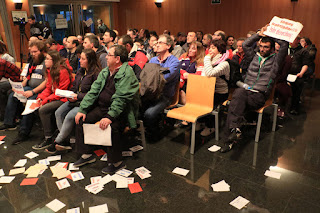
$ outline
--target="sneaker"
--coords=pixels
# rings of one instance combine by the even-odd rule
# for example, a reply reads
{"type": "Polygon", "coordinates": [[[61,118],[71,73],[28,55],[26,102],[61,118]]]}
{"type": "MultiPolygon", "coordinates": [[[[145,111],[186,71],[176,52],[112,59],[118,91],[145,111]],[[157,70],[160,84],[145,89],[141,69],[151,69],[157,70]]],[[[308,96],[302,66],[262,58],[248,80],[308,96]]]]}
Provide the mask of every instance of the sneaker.
{"type": "Polygon", "coordinates": [[[42,143],[32,146],[33,149],[38,150],[42,150],[48,148],[52,143],[52,138],[46,138],[42,143]]]}
{"type": "Polygon", "coordinates": [[[220,151],[221,153],[225,153],[231,150],[236,143],[237,142],[227,142],[224,144],[225,145],[221,147],[220,151]]]}
{"type": "Polygon", "coordinates": [[[29,136],[23,133],[19,133],[17,137],[12,141],[12,145],[16,145],[21,143],[25,141],[29,138],[29,136]]]}
{"type": "Polygon", "coordinates": [[[15,125],[10,125],[4,124],[0,126],[0,131],[11,130],[16,130],[17,128],[17,126],[15,125]]]}
{"type": "Polygon", "coordinates": [[[59,143],[55,143],[55,147],[58,151],[71,150],[72,148],[70,144],[70,142],[62,141],[64,142],[59,143]]]}
{"type": "Polygon", "coordinates": [[[45,152],[50,153],[48,154],[52,154],[56,153],[57,149],[55,147],[56,143],[51,144],[46,150],[45,148],[45,152]]]}
{"type": "Polygon", "coordinates": [[[240,129],[238,128],[233,128],[232,130],[231,128],[231,133],[228,138],[228,141],[235,141],[241,139],[242,134],[240,129]]]}
{"type": "Polygon", "coordinates": [[[110,163],[112,164],[108,164],[108,166],[102,169],[102,173],[107,174],[112,174],[118,171],[119,170],[126,168],[126,166],[124,162],[122,162],[119,166],[115,167],[114,164],[110,163]]]}
{"type": "Polygon", "coordinates": [[[81,157],[80,158],[80,159],[75,162],[74,165],[75,167],[79,167],[84,165],[87,164],[92,163],[96,161],[96,159],[92,154],[92,156],[86,159],[85,159],[81,157]]]}
{"type": "Polygon", "coordinates": [[[204,137],[208,136],[215,132],[215,129],[214,128],[210,128],[206,127],[201,131],[200,135],[204,137]]]}

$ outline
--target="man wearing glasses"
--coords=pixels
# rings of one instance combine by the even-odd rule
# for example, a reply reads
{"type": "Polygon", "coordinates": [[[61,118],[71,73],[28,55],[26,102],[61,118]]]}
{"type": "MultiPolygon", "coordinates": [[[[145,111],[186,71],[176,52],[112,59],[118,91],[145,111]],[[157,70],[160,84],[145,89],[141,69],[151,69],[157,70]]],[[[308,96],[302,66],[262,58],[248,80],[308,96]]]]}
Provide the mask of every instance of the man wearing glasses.
{"type": "Polygon", "coordinates": [[[157,50],[158,56],[152,58],[149,63],[159,64],[161,67],[168,68],[169,72],[164,75],[166,83],[163,89],[162,96],[158,99],[144,104],[143,108],[145,109],[143,118],[147,131],[147,135],[150,140],[157,140],[159,137],[159,121],[161,117],[161,114],[166,107],[169,106],[175,93],[175,88],[180,76],[179,61],[176,57],[170,54],[170,53],[174,47],[174,42],[170,36],[166,34],[159,36],[159,38],[156,46],[157,50]]]}
{"type": "Polygon", "coordinates": [[[231,150],[241,137],[241,132],[240,128],[245,114],[248,110],[255,110],[260,108],[264,105],[270,94],[281,63],[287,54],[288,48],[288,42],[281,40],[275,39],[280,46],[280,50],[277,54],[274,52],[275,48],[275,42],[271,37],[266,37],[263,33],[267,30],[267,26],[264,26],[258,34],[253,35],[243,43],[243,49],[247,58],[251,60],[244,82],[250,88],[238,88],[234,91],[231,102],[229,106],[227,120],[227,127],[229,131],[229,135],[227,141],[220,151],[222,152],[226,152],[231,150]],[[259,52],[254,52],[254,44],[260,40],[259,48],[259,52]]]}
{"type": "Polygon", "coordinates": [[[79,160],[74,163],[74,166],[80,167],[86,164],[95,162],[96,160],[93,154],[93,147],[84,143],[83,123],[87,123],[94,124],[99,121],[99,127],[103,130],[111,125],[112,146],[104,146],[103,148],[107,153],[108,159],[108,163],[107,167],[103,168],[102,172],[111,174],[127,166],[122,162],[122,142],[125,142],[122,137],[125,127],[136,128],[136,116],[139,109],[139,83],[132,69],[128,64],[128,53],[125,47],[120,45],[114,45],[116,46],[111,46],[106,57],[107,59],[108,66],[101,71],[97,79],[92,85],[90,90],[83,99],[80,104],[80,108],[75,118],[76,125],[76,150],[81,156],[79,160]]]}

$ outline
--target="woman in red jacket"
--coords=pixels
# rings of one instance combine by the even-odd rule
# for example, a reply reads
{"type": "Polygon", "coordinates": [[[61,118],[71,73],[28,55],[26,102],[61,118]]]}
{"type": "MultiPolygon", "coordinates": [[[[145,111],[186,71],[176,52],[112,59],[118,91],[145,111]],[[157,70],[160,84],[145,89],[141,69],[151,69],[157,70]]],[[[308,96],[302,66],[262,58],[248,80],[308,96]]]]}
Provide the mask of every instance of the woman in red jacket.
{"type": "Polygon", "coordinates": [[[52,138],[55,128],[55,112],[57,108],[67,101],[67,99],[59,96],[55,95],[55,89],[67,90],[70,88],[72,81],[72,68],[67,64],[65,59],[62,59],[58,51],[53,50],[48,52],[46,56],[45,62],[46,68],[46,80],[47,78],[46,88],[38,95],[37,99],[41,105],[39,109],[39,114],[43,127],[44,132],[45,140],[39,144],[33,146],[32,148],[38,150],[44,149],[48,147],[52,142],[52,138]]]}

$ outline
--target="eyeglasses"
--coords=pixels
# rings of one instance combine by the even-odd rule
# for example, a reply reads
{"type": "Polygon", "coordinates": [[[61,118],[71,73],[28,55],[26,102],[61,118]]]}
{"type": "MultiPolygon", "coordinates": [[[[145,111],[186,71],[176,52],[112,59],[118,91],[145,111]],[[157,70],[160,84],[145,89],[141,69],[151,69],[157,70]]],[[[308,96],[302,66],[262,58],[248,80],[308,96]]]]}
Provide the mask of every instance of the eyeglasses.
{"type": "Polygon", "coordinates": [[[112,55],[108,53],[107,52],[107,56],[115,56],[117,55],[112,55]]]}
{"type": "Polygon", "coordinates": [[[167,44],[167,43],[162,41],[158,41],[157,44],[167,44]]]}

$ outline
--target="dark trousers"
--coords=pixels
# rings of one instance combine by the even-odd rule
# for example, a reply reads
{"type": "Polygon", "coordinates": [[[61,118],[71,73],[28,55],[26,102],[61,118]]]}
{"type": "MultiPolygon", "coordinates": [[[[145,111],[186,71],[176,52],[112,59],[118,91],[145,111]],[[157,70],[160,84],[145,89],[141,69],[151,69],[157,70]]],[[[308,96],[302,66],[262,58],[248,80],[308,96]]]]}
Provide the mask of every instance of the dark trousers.
{"type": "Polygon", "coordinates": [[[42,124],[44,132],[44,136],[47,137],[52,137],[53,134],[56,128],[55,112],[63,103],[62,101],[58,100],[56,101],[54,101],[47,103],[39,108],[39,114],[42,124]]]}
{"type": "Polygon", "coordinates": [[[305,79],[303,78],[297,78],[295,82],[290,83],[292,88],[292,94],[291,109],[294,110],[299,110],[299,104],[300,98],[303,88],[305,79]]]}
{"type": "Polygon", "coordinates": [[[122,160],[122,135],[125,128],[125,121],[123,116],[121,115],[111,123],[112,132],[111,133],[112,142],[112,146],[95,146],[84,144],[84,140],[83,123],[93,124],[101,120],[105,115],[98,106],[94,108],[94,109],[87,114],[84,123],[82,119],[78,125],[76,125],[76,152],[80,154],[92,154],[94,150],[99,148],[104,150],[107,154],[108,158],[108,163],[114,163],[118,162],[122,160]]]}
{"type": "Polygon", "coordinates": [[[9,82],[7,81],[2,81],[4,82],[0,82],[0,101],[1,99],[0,104],[0,118],[1,118],[0,120],[3,120],[4,116],[7,103],[7,101],[8,97],[11,92],[9,94],[9,91],[11,91],[11,86],[9,82]]]}
{"type": "Polygon", "coordinates": [[[229,106],[227,118],[227,125],[228,129],[237,128],[239,128],[244,119],[244,116],[247,111],[252,110],[256,110],[264,106],[266,99],[267,99],[263,93],[259,93],[253,92],[246,90],[243,88],[237,88],[234,92],[229,106]]]}

